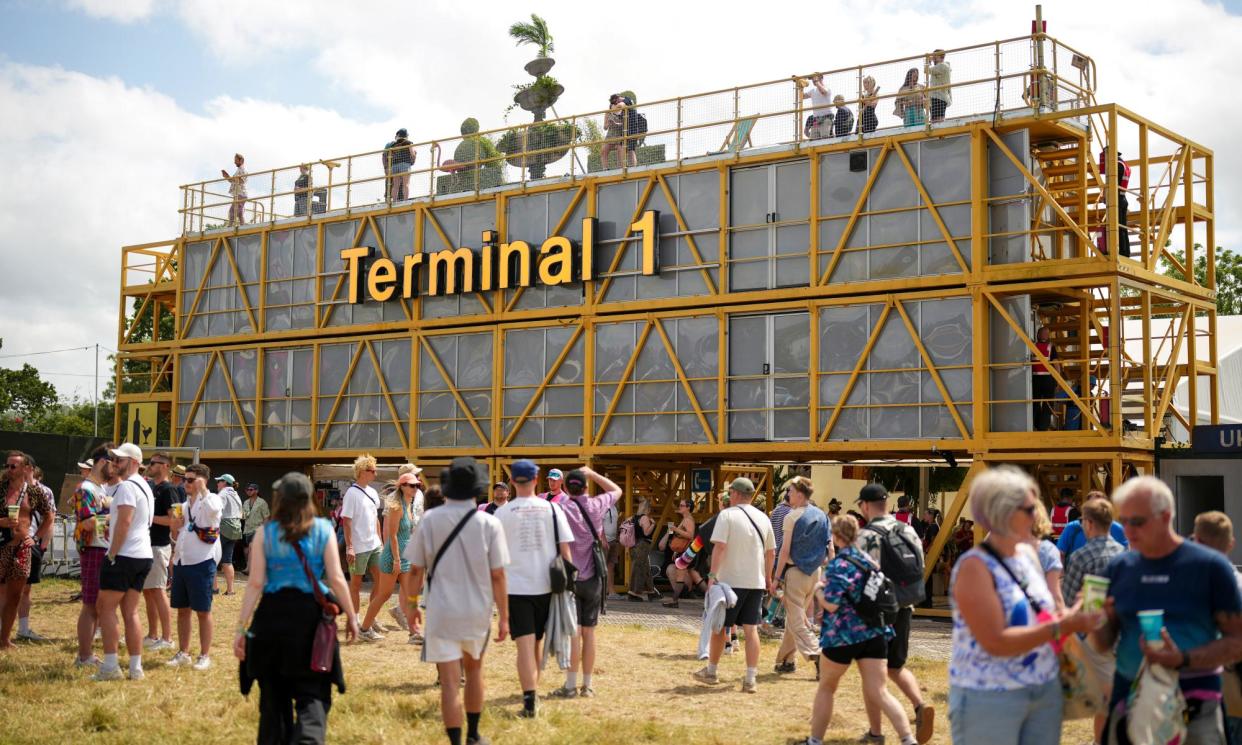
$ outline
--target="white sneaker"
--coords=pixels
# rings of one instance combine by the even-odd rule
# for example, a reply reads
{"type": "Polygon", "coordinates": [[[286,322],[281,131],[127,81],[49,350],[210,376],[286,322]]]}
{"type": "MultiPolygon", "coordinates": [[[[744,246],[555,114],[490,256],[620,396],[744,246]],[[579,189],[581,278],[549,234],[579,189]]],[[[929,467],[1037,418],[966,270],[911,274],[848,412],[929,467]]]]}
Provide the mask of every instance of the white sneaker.
{"type": "Polygon", "coordinates": [[[135,670],[130,670],[128,676],[130,680],[137,681],[144,680],[145,674],[142,668],[139,668],[135,670]]]}
{"type": "Polygon", "coordinates": [[[209,656],[205,655],[200,655],[192,665],[192,669],[196,671],[205,671],[211,667],[211,660],[209,656]]]}
{"type": "Polygon", "coordinates": [[[171,667],[181,667],[191,665],[193,661],[191,657],[187,653],[178,651],[165,665],[171,667]]]}
{"type": "Polygon", "coordinates": [[[161,651],[172,650],[176,648],[174,644],[169,640],[159,639],[148,648],[152,651],[161,651]]]}
{"type": "Polygon", "coordinates": [[[403,612],[398,608],[394,606],[389,608],[389,614],[393,617],[396,622],[398,627],[402,630],[408,631],[409,629],[408,622],[403,612]]]}
{"type": "Polygon", "coordinates": [[[142,641],[142,645],[144,649],[152,649],[160,642],[159,638],[148,637],[144,637],[142,641]]]}
{"type": "Polygon", "coordinates": [[[39,643],[43,643],[49,640],[45,637],[32,630],[28,630],[24,632],[18,631],[16,635],[16,639],[39,643]]]}
{"type": "Polygon", "coordinates": [[[382,634],[390,631],[390,629],[377,619],[372,623],[371,629],[382,634]]]}
{"type": "Polygon", "coordinates": [[[407,640],[407,645],[420,645],[424,643],[424,639],[422,635],[417,633],[410,633],[407,640]]]}
{"type": "Polygon", "coordinates": [[[377,642],[383,640],[385,637],[376,630],[373,624],[372,628],[360,631],[357,638],[370,642],[377,642]]]}
{"type": "Polygon", "coordinates": [[[98,682],[120,680],[124,679],[124,674],[118,665],[101,666],[97,672],[92,676],[92,680],[98,682]]]}

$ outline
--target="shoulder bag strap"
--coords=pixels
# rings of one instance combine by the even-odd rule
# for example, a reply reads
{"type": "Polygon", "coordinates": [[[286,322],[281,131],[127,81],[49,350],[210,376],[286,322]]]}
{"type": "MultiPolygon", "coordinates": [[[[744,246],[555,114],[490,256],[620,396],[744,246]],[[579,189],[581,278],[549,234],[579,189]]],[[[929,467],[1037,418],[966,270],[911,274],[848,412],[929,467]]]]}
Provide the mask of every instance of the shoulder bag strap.
{"type": "Polygon", "coordinates": [[[591,531],[595,545],[599,545],[600,541],[600,536],[584,506],[578,500],[571,497],[570,501],[574,503],[591,531]]]}
{"type": "Polygon", "coordinates": [[[1028,584],[1025,580],[1020,580],[995,549],[985,541],[980,544],[981,548],[991,556],[1005,571],[1011,579],[1020,589],[1036,614],[1040,613],[1043,609],[1043,604],[1031,595],[1027,589],[1028,584]]]}
{"type": "Polygon", "coordinates": [[[746,511],[742,505],[737,506],[737,509],[743,514],[754,529],[759,538],[761,550],[761,552],[763,551],[764,537],[762,533],[758,528],[756,524],[746,511]]]}
{"type": "Polygon", "coordinates": [[[327,600],[320,588],[318,580],[315,578],[311,570],[307,559],[300,545],[300,542],[291,542],[292,547],[298,557],[311,586],[316,601],[320,606],[325,614],[333,617],[337,615],[340,611],[339,607],[327,600]]]}
{"type": "Polygon", "coordinates": [[[466,524],[475,514],[477,510],[471,508],[465,515],[456,525],[446,540],[438,550],[427,573],[427,580],[428,590],[430,590],[432,579],[438,564],[448,548],[457,537],[466,524]]]}

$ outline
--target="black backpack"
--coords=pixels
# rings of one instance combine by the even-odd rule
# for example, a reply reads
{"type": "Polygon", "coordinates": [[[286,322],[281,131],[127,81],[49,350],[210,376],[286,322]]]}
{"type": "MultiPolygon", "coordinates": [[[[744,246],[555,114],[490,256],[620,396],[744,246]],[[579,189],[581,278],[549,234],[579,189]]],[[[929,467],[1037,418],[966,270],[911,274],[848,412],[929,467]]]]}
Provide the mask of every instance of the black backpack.
{"type": "Polygon", "coordinates": [[[869,562],[859,560],[847,554],[840,556],[862,572],[862,586],[859,590],[857,599],[851,597],[850,602],[861,619],[872,628],[879,628],[885,624],[885,617],[896,614],[901,606],[892,580],[886,576],[882,569],[877,569],[869,562]]]}
{"type": "Polygon", "coordinates": [[[631,107],[627,113],[627,135],[631,137],[639,136],[639,144],[641,144],[645,138],[641,137],[648,132],[648,123],[644,114],[638,112],[631,107]]]}
{"type": "Polygon", "coordinates": [[[925,598],[925,587],[924,572],[925,560],[921,547],[910,542],[902,533],[901,528],[890,530],[877,524],[870,524],[865,528],[874,532],[880,537],[880,567],[885,576],[891,580],[895,588],[897,601],[900,607],[911,606],[922,602],[925,598]]]}

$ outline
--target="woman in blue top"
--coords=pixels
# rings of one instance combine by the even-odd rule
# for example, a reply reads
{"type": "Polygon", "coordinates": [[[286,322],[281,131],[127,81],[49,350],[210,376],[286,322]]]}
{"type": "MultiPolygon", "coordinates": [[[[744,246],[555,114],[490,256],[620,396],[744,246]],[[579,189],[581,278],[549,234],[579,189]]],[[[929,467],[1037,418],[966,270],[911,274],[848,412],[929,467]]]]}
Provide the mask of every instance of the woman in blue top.
{"type": "Polygon", "coordinates": [[[393,491],[386,489],[384,495],[385,511],[383,521],[383,531],[384,541],[380,559],[380,574],[362,623],[363,639],[377,640],[383,637],[371,631],[377,615],[387,602],[400,581],[401,598],[406,600],[401,611],[409,631],[408,644],[422,643],[420,627],[421,616],[416,595],[411,595],[412,587],[411,563],[404,554],[415,525],[415,496],[420,491],[416,473],[408,472],[400,476],[393,491]]]}
{"type": "Polygon", "coordinates": [[[810,737],[803,741],[803,745],[822,745],[824,735],[832,718],[835,690],[852,662],[857,661],[863,685],[869,728],[860,741],[882,743],[881,726],[881,710],[889,719],[904,745],[915,742],[910,725],[901,706],[888,691],[886,668],[888,641],[895,633],[883,619],[865,619],[854,609],[869,576],[879,573],[879,567],[865,554],[854,547],[859,525],[852,516],[833,517],[831,526],[836,555],[827,566],[825,573],[825,588],[818,602],[824,611],[820,640],[824,660],[820,666],[820,680],[813,704],[810,737]]]}
{"type": "Polygon", "coordinates": [[[351,643],[358,635],[358,621],[341,568],[335,535],[328,520],[315,517],[311,481],[300,473],[289,473],[274,486],[274,505],[271,518],[254,536],[251,546],[251,566],[233,649],[241,664],[239,672],[243,696],[248,693],[252,682],[258,681],[261,690],[258,743],[323,743],[326,733],[326,718],[331,705],[331,685],[344,692],[343,670],[337,654],[331,672],[313,673],[310,666],[315,633],[322,615],[309,574],[323,593],[329,590],[347,618],[346,637],[351,643]],[[295,543],[305,559],[305,565],[294,547],[295,543]]]}
{"type": "Polygon", "coordinates": [[[953,607],[952,653],[949,669],[949,715],[954,745],[1053,745],[1061,740],[1063,701],[1059,681],[1059,660],[1052,643],[1066,634],[1089,631],[1101,620],[1101,613],[1083,614],[1080,603],[1067,611],[1057,611],[1035,548],[1029,544],[1039,505],[1037,485],[1027,474],[1011,466],[999,466],[976,476],[969,488],[969,501],[974,518],[990,534],[982,544],[964,553],[953,568],[950,593],[953,607]]]}

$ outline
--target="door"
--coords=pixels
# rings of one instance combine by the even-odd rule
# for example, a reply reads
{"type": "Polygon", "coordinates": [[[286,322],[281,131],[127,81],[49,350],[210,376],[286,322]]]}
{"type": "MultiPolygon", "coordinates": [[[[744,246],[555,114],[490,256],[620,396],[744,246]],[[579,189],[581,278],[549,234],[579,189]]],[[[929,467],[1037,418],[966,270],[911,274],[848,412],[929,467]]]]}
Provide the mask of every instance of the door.
{"type": "Polygon", "coordinates": [[[730,290],[738,291],[809,285],[809,161],[802,160],[765,166],[734,169],[731,174],[730,195],[730,249],[729,254],[730,290]]]}
{"type": "Polygon", "coordinates": [[[809,428],[809,315],[804,313],[732,316],[729,327],[728,433],[730,441],[778,441],[807,439],[809,428]]]}

